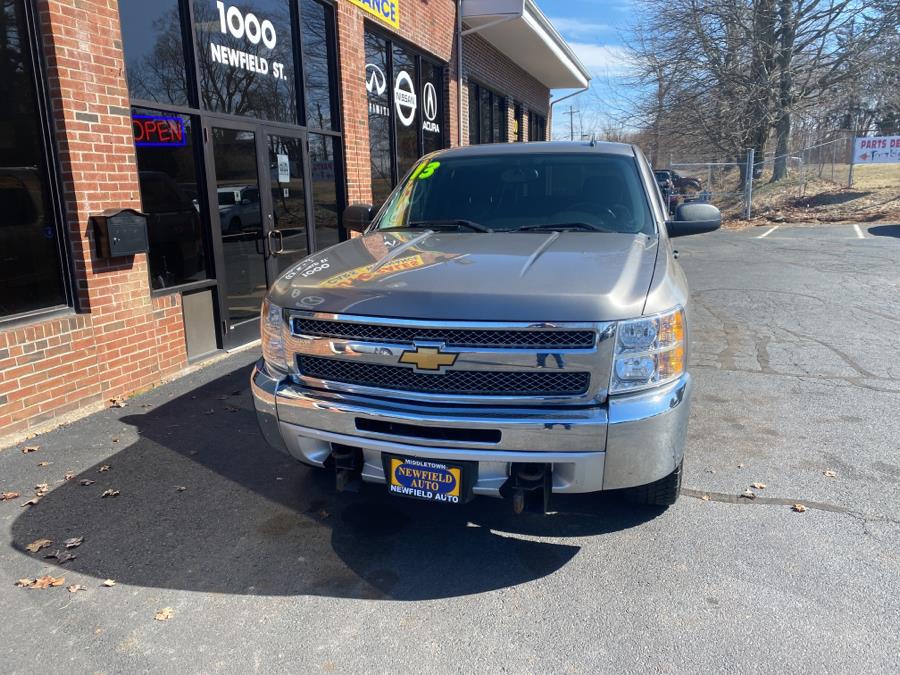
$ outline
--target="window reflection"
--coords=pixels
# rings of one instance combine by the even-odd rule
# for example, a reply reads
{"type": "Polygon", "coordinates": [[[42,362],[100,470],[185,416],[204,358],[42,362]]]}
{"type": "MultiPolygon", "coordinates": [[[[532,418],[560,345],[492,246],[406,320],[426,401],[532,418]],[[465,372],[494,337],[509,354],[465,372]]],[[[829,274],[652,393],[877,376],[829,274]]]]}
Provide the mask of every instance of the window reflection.
{"type": "Polygon", "coordinates": [[[334,45],[332,39],[334,32],[333,10],[324,6],[315,0],[300,0],[300,10],[303,47],[303,75],[305,90],[306,124],[311,127],[331,129],[335,118],[332,92],[332,71],[329,64],[335,63],[334,45]]]}
{"type": "Polygon", "coordinates": [[[140,132],[135,132],[138,171],[143,211],[148,214],[149,263],[152,289],[160,289],[207,278],[205,249],[202,236],[200,196],[198,190],[196,160],[191,121],[190,117],[142,109],[133,109],[134,125],[165,127],[167,133],[158,133],[143,140],[140,132]]]}
{"type": "Polygon", "coordinates": [[[256,0],[234,3],[211,0],[194,0],[193,5],[197,46],[196,51],[200,74],[200,98],[202,107],[213,111],[277,121],[297,123],[293,41],[290,5],[286,0],[256,0]]]}
{"type": "Polygon", "coordinates": [[[178,0],[157,0],[150,2],[143,0],[119,0],[119,9],[129,91],[132,99],[184,105],[188,104],[186,65],[183,47],[182,23],[178,0]]]}
{"type": "Polygon", "coordinates": [[[337,171],[336,163],[337,141],[334,137],[311,133],[309,137],[309,144],[314,214],[316,229],[316,243],[319,250],[337,244],[340,240],[337,171]]]}
{"type": "Polygon", "coordinates": [[[57,230],[49,196],[47,168],[40,125],[39,104],[32,78],[34,65],[26,42],[28,34],[23,5],[20,0],[4,0],[0,13],[0,99],[5,103],[0,109],[0,237],[0,317],[64,304],[66,300],[57,230]]]}
{"type": "Polygon", "coordinates": [[[373,204],[380,204],[385,201],[393,187],[391,141],[391,117],[389,93],[388,49],[386,40],[367,32],[365,36],[366,57],[365,76],[365,84],[367,92],[373,204]]]}

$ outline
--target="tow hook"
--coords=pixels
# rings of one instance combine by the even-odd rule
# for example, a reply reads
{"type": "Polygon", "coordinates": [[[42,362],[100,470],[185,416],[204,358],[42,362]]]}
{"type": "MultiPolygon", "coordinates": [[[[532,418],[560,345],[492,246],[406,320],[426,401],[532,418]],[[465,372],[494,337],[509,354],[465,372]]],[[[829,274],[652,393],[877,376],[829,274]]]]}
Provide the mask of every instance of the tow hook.
{"type": "Polygon", "coordinates": [[[360,448],[332,443],[332,458],[334,463],[337,492],[359,492],[362,483],[361,476],[363,465],[363,454],[360,448]]]}
{"type": "Polygon", "coordinates": [[[517,515],[527,511],[546,515],[549,509],[550,496],[552,492],[552,466],[548,464],[513,464],[508,485],[511,493],[513,509],[517,515]]]}

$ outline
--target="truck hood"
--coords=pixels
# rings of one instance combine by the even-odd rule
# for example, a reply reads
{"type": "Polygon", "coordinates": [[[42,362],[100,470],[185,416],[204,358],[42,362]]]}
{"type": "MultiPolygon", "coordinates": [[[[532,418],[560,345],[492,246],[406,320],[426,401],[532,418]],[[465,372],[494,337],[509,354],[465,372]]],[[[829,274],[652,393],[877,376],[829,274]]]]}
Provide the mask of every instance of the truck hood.
{"type": "Polygon", "coordinates": [[[381,231],[358,237],[308,257],[285,272],[271,288],[270,301],[282,307],[332,313],[415,319],[509,321],[608,321],[641,316],[659,251],[657,236],[582,232],[458,233],[405,230],[396,232],[381,231]]]}

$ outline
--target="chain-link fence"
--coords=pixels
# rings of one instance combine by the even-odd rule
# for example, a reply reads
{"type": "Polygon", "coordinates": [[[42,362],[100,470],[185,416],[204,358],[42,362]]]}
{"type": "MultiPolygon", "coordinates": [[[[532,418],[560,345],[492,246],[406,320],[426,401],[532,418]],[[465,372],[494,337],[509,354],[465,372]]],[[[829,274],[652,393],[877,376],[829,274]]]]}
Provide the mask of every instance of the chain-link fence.
{"type": "MultiPolygon", "coordinates": [[[[751,218],[754,214],[805,204],[810,196],[829,195],[847,188],[868,193],[895,189],[900,194],[900,164],[852,165],[854,139],[850,133],[841,135],[779,156],[755,157],[752,150],[748,150],[743,161],[691,162],[670,162],[670,167],[683,182],[692,186],[690,190],[680,189],[677,184],[671,201],[672,209],[683,201],[696,200],[708,201],[720,207],[726,215],[735,218],[751,218]],[[778,180],[773,180],[778,172],[778,180]]],[[[849,197],[845,189],[843,198],[849,197]]],[[[827,201],[825,196],[818,201],[827,201]]]]}

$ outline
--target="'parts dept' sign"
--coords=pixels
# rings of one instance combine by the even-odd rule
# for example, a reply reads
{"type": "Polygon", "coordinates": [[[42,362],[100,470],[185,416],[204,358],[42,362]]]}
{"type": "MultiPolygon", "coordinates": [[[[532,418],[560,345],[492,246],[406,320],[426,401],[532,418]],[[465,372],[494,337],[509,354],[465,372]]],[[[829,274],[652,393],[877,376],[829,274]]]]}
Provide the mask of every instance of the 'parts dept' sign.
{"type": "Polygon", "coordinates": [[[354,4],[363,9],[383,22],[395,28],[400,28],[400,19],[399,0],[349,0],[354,4]]]}
{"type": "Polygon", "coordinates": [[[900,163],[900,136],[886,136],[882,137],[855,137],[854,154],[854,164],[882,163],[900,163]]]}

